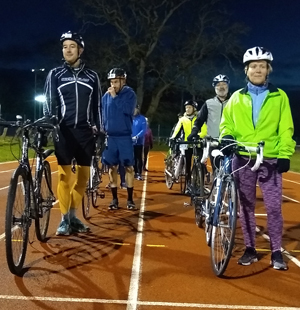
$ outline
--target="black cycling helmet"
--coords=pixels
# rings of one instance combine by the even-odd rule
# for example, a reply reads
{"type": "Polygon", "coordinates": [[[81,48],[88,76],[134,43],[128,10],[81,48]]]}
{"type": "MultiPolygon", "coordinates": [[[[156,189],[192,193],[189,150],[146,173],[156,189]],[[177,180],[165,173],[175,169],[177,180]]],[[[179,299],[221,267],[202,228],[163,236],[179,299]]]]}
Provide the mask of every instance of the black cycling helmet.
{"type": "Polygon", "coordinates": [[[114,68],[110,70],[107,76],[107,78],[108,80],[118,78],[124,78],[124,80],[127,76],[126,71],[121,68],[114,68]]]}
{"type": "Polygon", "coordinates": [[[84,48],[84,42],[82,36],[77,33],[69,31],[67,32],[62,34],[60,39],[60,43],[63,44],[64,41],[67,40],[71,40],[76,42],[80,47],[84,48]]]}
{"type": "Polygon", "coordinates": [[[188,100],[184,103],[184,107],[188,106],[186,105],[190,105],[193,106],[196,110],[198,106],[197,102],[196,102],[193,100],[188,100]]]}

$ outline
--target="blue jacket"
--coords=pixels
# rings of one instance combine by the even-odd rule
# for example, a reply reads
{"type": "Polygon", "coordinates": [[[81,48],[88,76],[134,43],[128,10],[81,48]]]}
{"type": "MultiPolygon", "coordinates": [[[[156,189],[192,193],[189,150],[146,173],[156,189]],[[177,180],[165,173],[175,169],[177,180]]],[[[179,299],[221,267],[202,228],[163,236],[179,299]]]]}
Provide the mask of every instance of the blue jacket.
{"type": "Polygon", "coordinates": [[[144,143],[144,138],[146,133],[147,127],[147,123],[146,119],[143,115],[139,114],[138,114],[134,116],[133,120],[132,133],[132,137],[137,137],[137,139],[136,143],[133,144],[135,145],[143,145],[144,143]]]}
{"type": "Polygon", "coordinates": [[[102,119],[103,127],[106,133],[110,136],[131,136],[132,130],[133,115],[136,104],[136,95],[132,88],[125,85],[119,93],[113,98],[107,91],[102,98],[102,119]]]}

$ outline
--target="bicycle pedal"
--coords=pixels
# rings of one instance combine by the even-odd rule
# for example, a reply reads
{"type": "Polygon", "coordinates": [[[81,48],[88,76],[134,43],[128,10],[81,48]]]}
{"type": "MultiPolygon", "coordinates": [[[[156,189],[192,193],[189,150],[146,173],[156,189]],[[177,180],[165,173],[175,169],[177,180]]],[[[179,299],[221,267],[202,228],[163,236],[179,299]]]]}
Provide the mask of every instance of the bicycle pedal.
{"type": "Polygon", "coordinates": [[[106,198],[105,197],[105,192],[104,194],[103,192],[99,194],[99,197],[102,199],[106,198]]]}

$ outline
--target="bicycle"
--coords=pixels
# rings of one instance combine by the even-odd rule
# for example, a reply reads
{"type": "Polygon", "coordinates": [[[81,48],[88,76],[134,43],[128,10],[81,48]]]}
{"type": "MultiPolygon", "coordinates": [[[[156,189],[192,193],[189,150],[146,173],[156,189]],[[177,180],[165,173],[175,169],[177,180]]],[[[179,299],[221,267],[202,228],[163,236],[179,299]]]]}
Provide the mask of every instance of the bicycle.
{"type": "Polygon", "coordinates": [[[205,187],[205,176],[208,184],[210,175],[207,171],[205,163],[207,156],[202,152],[205,141],[204,139],[194,140],[188,143],[193,146],[193,165],[191,171],[191,179],[190,184],[188,187],[190,193],[191,199],[190,205],[195,205],[201,204],[203,199],[204,199],[208,192],[205,187]]]}
{"type": "Polygon", "coordinates": [[[5,230],[6,258],[9,269],[12,273],[18,275],[22,270],[24,263],[26,254],[29,235],[29,229],[33,219],[35,222],[35,230],[37,238],[40,242],[45,242],[48,229],[51,209],[55,200],[52,190],[51,169],[47,157],[53,153],[53,149],[44,150],[47,140],[46,133],[48,129],[56,130],[56,126],[52,125],[43,118],[39,119],[32,123],[29,119],[23,123],[19,117],[15,122],[0,121],[0,125],[11,127],[17,127],[17,134],[22,134],[21,158],[19,161],[19,165],[13,173],[9,186],[5,220],[5,230]],[[35,153],[34,160],[31,165],[29,159],[29,148],[33,149],[35,153]],[[30,135],[30,130],[35,130],[33,142],[31,142],[30,135]],[[36,164],[34,177],[32,171],[34,162],[35,160],[36,164]]]}
{"type": "Polygon", "coordinates": [[[97,202],[97,198],[100,197],[101,199],[105,198],[105,193],[100,190],[100,185],[102,182],[102,178],[103,172],[100,166],[100,159],[102,151],[101,147],[99,148],[97,137],[95,137],[95,146],[94,153],[92,157],[90,168],[90,175],[84,195],[82,201],[82,206],[83,216],[86,220],[89,219],[89,213],[91,203],[94,208],[98,208],[97,202]]]}
{"type": "MultiPolygon", "coordinates": [[[[236,152],[247,152],[249,155],[249,164],[251,157],[251,153],[256,153],[256,161],[251,170],[254,171],[258,169],[263,160],[263,152],[264,142],[260,142],[254,147],[248,146],[236,141],[230,141],[233,143],[224,147],[232,146],[232,154],[229,156],[224,156],[222,152],[224,148],[220,150],[215,149],[212,153],[212,157],[220,156],[220,165],[217,169],[215,177],[209,194],[201,206],[196,208],[196,224],[199,220],[198,226],[202,225],[204,220],[205,226],[205,233],[206,241],[211,250],[211,262],[214,273],[219,277],[223,275],[228,265],[234,245],[237,220],[237,214],[238,202],[237,191],[231,165],[232,155],[236,152]]],[[[206,148],[210,148],[210,141],[208,140],[206,148]]],[[[211,139],[211,141],[217,142],[217,139],[211,139]]],[[[206,155],[210,152],[206,150],[206,155]]]]}
{"type": "Polygon", "coordinates": [[[179,141],[174,143],[171,147],[172,151],[165,160],[165,179],[167,188],[170,189],[172,188],[174,183],[180,183],[180,192],[184,195],[186,188],[186,164],[185,151],[188,146],[188,142],[184,141],[179,141]]]}

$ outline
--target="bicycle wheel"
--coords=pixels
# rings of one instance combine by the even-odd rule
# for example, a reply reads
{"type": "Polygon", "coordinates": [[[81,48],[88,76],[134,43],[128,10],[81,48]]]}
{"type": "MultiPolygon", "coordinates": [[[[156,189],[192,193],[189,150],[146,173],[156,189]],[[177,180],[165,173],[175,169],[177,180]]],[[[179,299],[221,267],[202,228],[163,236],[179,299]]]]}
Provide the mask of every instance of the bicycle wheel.
{"type": "Polygon", "coordinates": [[[193,196],[197,196],[204,197],[204,179],[203,168],[201,163],[195,163],[193,166],[191,174],[191,188],[192,194],[193,196]],[[200,167],[197,165],[201,165],[200,167]]]}
{"type": "Polygon", "coordinates": [[[90,186],[91,180],[89,179],[87,183],[87,186],[84,195],[82,199],[82,210],[84,219],[86,219],[86,220],[90,218],[89,214],[91,203],[91,190],[90,186]]]}
{"type": "Polygon", "coordinates": [[[30,214],[30,183],[25,169],[19,166],[15,171],[11,179],[8,192],[8,196],[6,208],[5,230],[6,257],[9,270],[14,274],[19,274],[22,270],[25,259],[27,248],[29,228],[31,223],[30,214]]]}
{"type": "Polygon", "coordinates": [[[101,194],[99,190],[99,188],[101,181],[101,174],[97,159],[96,160],[95,156],[92,162],[91,176],[92,184],[91,199],[92,205],[95,209],[96,208],[98,207],[97,200],[100,195],[101,197],[101,194]]]}
{"type": "Polygon", "coordinates": [[[35,220],[35,226],[37,239],[42,242],[45,241],[49,225],[50,215],[51,209],[53,205],[52,181],[51,174],[51,169],[50,165],[48,161],[44,161],[42,171],[40,171],[40,176],[38,181],[39,183],[40,193],[36,193],[37,197],[37,210],[35,220]]]}
{"type": "Polygon", "coordinates": [[[173,185],[172,170],[173,172],[173,162],[171,156],[172,155],[168,155],[166,159],[165,160],[165,179],[166,185],[168,189],[172,189],[173,185]]]}
{"type": "Polygon", "coordinates": [[[184,194],[186,190],[186,160],[185,156],[181,156],[181,162],[178,164],[182,165],[180,167],[179,181],[180,185],[180,190],[182,194],[184,194]]]}
{"type": "Polygon", "coordinates": [[[217,215],[217,223],[213,225],[211,237],[211,260],[212,266],[214,273],[218,276],[222,276],[226,269],[230,259],[232,250],[234,245],[237,217],[237,196],[236,189],[234,181],[230,178],[229,180],[224,180],[221,189],[220,187],[221,195],[221,199],[218,207],[214,211],[219,213],[214,216],[215,219],[217,215]]]}

